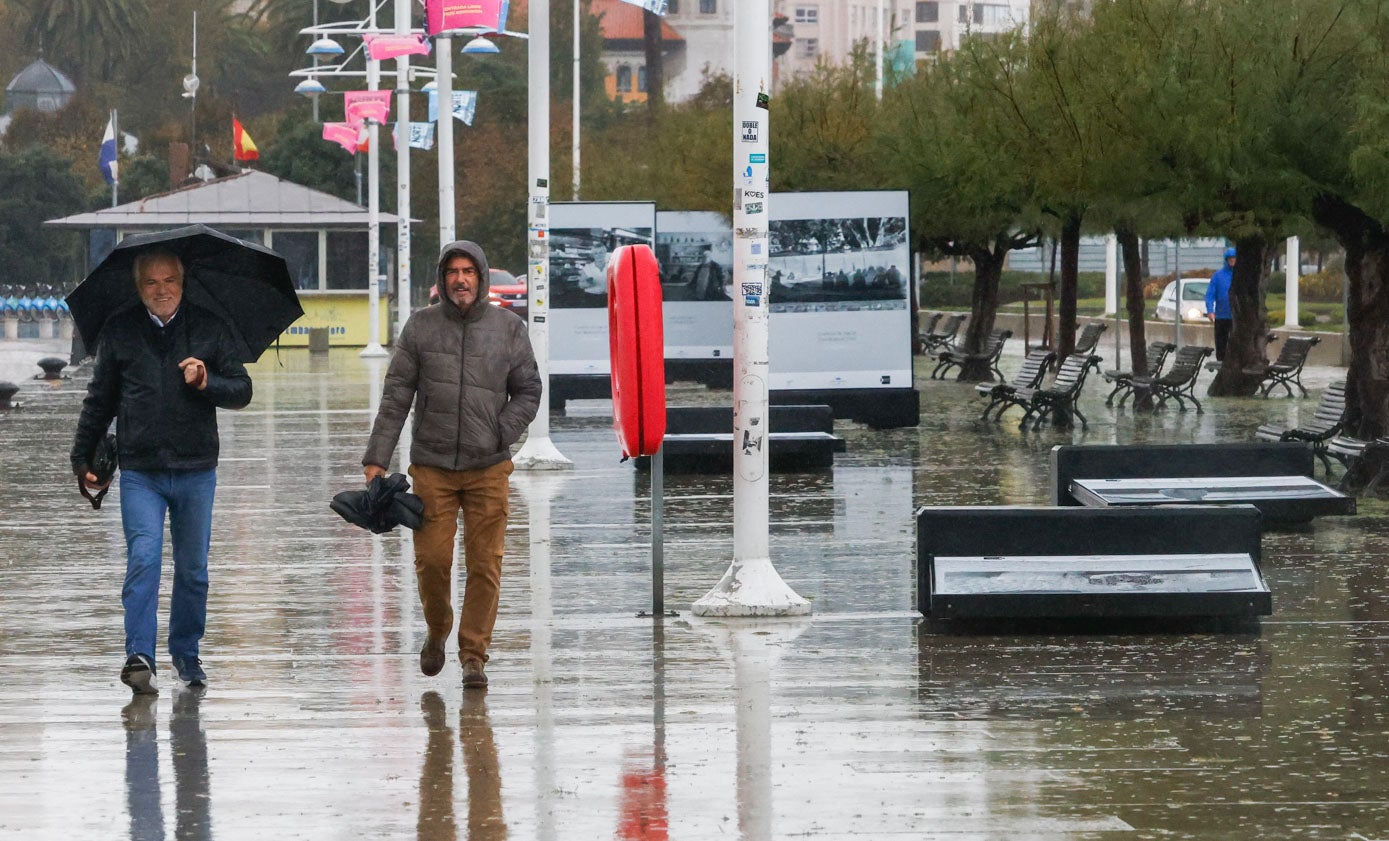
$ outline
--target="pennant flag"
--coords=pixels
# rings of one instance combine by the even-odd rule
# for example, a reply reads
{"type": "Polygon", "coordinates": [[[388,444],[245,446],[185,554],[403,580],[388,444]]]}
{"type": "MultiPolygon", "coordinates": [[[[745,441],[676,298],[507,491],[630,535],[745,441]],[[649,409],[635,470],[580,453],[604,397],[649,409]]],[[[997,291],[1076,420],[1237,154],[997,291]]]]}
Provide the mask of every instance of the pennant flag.
{"type": "Polygon", "coordinates": [[[370,59],[385,60],[413,54],[429,55],[431,48],[430,42],[422,35],[382,35],[365,34],[363,39],[367,46],[370,59]]]}
{"type": "Polygon", "coordinates": [[[370,134],[366,124],[358,124],[357,150],[359,152],[366,153],[370,151],[370,134]]]}
{"type": "Polygon", "coordinates": [[[322,135],[323,139],[336,143],[349,152],[355,152],[357,147],[359,134],[359,127],[350,123],[327,122],[323,123],[322,135]]]}
{"type": "Polygon", "coordinates": [[[350,123],[358,123],[365,120],[373,120],[379,123],[387,121],[390,109],[392,90],[383,90],[371,91],[349,91],[345,93],[345,120],[350,123]]]}
{"type": "Polygon", "coordinates": [[[253,161],[258,160],[259,155],[257,146],[238,119],[233,116],[233,156],[235,161],[253,161]]]}
{"type": "Polygon", "coordinates": [[[113,115],[108,121],[99,152],[98,165],[102,176],[108,184],[114,184],[118,179],[116,128],[113,115]]]}
{"type": "Polygon", "coordinates": [[[624,2],[641,7],[646,10],[662,16],[666,14],[667,10],[667,0],[623,0],[624,2]]]}
{"type": "Polygon", "coordinates": [[[427,150],[432,149],[434,145],[435,129],[435,122],[411,122],[409,126],[409,138],[408,145],[412,148],[427,150]]]}
{"type": "MultiPolygon", "coordinates": [[[[466,125],[472,126],[474,120],[478,96],[477,91],[452,91],[453,103],[452,117],[461,121],[466,125]]],[[[430,90],[428,101],[428,117],[431,122],[437,121],[438,117],[437,90],[430,90]]]]}

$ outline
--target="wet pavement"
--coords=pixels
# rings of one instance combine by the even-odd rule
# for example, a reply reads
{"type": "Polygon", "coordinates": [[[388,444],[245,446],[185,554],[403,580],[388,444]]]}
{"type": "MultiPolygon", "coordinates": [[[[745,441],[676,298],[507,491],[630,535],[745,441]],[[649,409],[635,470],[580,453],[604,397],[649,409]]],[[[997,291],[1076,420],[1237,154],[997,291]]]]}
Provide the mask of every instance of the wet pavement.
{"type": "MultiPolygon", "coordinates": [[[[680,613],[659,623],[634,615],[650,606],[648,479],[619,461],[606,401],[576,401],[552,423],[554,441],[576,466],[565,474],[515,474],[490,691],[463,693],[456,659],[435,679],[417,672],[423,626],[415,594],[409,533],[373,537],[340,521],[326,506],[333,493],[354,487],[383,368],[344,350],[318,360],[297,349],[253,366],[257,396],[245,411],[224,414],[205,659],[212,687],[200,694],[176,687],[160,652],[161,696],[134,702],[117,677],[122,656],[119,592],[124,564],[117,492],[95,513],[77,494],[65,457],[86,378],[35,384],[31,359],[0,345],[0,376],[20,383],[24,409],[0,415],[0,581],[0,837],[30,839],[768,839],[797,838],[1101,839],[1389,839],[1389,595],[1386,504],[1362,501],[1362,514],[1264,536],[1264,567],[1276,609],[1257,631],[1230,634],[1185,628],[1038,629],[966,636],[927,628],[913,609],[914,507],[939,504],[1046,503],[1048,448],[1058,442],[1246,441],[1260,423],[1311,414],[1315,400],[1208,400],[1205,414],[1107,410],[1098,378],[1087,385],[1088,432],[1019,432],[1014,409],[998,424],[976,422],[982,404],[969,385],[918,379],[924,409],[920,428],[877,432],[839,421],[848,448],[829,471],[772,476],[772,552],[781,576],[815,606],[812,617],[778,623],[699,620],[687,608],[719,579],[731,556],[732,482],[725,476],[666,476],[666,604],[680,613]]],[[[680,384],[671,390],[672,405],[726,401],[728,394],[680,384]]],[[[1307,372],[1314,389],[1341,374],[1327,367],[1307,372]]]]}

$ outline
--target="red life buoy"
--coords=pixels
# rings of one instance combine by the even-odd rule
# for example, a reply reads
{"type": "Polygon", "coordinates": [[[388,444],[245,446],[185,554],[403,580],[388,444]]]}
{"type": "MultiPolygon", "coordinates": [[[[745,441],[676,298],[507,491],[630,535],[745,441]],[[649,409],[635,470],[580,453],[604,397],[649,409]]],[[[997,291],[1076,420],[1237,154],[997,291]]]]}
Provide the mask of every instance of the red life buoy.
{"type": "Polygon", "coordinates": [[[649,246],[629,245],[617,249],[609,262],[607,275],[612,396],[615,428],[624,457],[654,455],[662,444],[666,426],[666,415],[662,297],[658,261],[649,246]]]}

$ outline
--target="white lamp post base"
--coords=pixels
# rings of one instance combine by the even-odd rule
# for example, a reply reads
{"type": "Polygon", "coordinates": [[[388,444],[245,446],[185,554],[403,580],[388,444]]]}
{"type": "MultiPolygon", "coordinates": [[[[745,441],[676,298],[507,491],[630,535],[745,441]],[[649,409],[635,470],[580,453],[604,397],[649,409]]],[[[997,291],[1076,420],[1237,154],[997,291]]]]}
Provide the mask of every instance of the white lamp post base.
{"type": "Polygon", "coordinates": [[[794,592],[780,577],[769,558],[758,558],[753,560],[734,561],[716,586],[707,594],[692,605],[692,612],[697,616],[726,617],[785,617],[810,615],[811,603],[794,592]]]}
{"type": "Polygon", "coordinates": [[[530,435],[513,458],[514,467],[525,470],[557,470],[572,469],[573,465],[572,461],[561,454],[548,436],[530,435]]]}
{"type": "Polygon", "coordinates": [[[383,358],[389,355],[387,351],[378,343],[372,342],[365,346],[359,355],[362,358],[383,358]]]}

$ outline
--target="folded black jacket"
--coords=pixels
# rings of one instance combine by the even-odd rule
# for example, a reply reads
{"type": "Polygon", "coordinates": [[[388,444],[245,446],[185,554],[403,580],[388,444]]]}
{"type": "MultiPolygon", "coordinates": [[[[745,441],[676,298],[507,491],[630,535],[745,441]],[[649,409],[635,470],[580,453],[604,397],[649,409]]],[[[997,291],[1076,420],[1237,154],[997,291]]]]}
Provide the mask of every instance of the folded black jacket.
{"type": "Polygon", "coordinates": [[[70,456],[75,474],[83,472],[114,417],[118,422],[118,458],[120,467],[127,470],[204,469],[216,467],[219,451],[216,408],[239,409],[248,404],[252,396],[252,381],[237,356],[229,328],[217,315],[184,299],[177,316],[160,329],[141,305],[114,314],[101,331],[93,376],[84,399],[70,456]],[[178,363],[191,356],[204,361],[209,375],[206,388],[201,391],[186,383],[178,363]]]}

